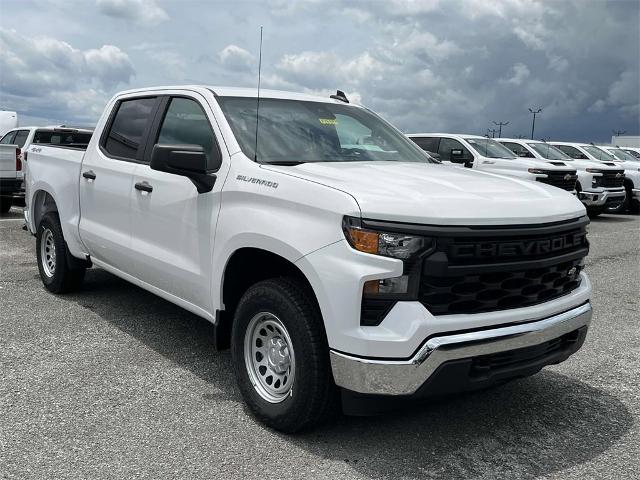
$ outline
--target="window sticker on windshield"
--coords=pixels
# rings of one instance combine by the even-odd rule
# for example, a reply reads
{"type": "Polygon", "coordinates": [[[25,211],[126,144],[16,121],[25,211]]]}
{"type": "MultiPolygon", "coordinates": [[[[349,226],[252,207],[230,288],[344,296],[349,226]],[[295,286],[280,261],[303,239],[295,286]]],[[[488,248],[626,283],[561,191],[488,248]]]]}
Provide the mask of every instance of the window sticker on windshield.
{"type": "Polygon", "coordinates": [[[319,118],[319,122],[323,125],[337,125],[337,119],[333,119],[319,118]]]}
{"type": "Polygon", "coordinates": [[[467,139],[467,140],[470,144],[474,144],[477,142],[473,139],[467,139]]]}

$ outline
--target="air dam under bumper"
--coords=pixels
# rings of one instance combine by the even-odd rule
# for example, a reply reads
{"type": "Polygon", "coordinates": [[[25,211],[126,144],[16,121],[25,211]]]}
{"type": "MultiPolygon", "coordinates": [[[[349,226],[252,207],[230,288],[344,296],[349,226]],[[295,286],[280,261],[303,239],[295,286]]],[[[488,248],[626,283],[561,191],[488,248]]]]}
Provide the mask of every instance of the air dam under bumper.
{"type": "MultiPolygon", "coordinates": [[[[517,351],[541,345],[574,333],[577,337],[573,342],[574,348],[566,350],[559,355],[543,357],[534,367],[534,372],[545,365],[562,361],[580,348],[591,320],[592,310],[589,302],[568,311],[543,319],[531,322],[464,333],[444,335],[430,338],[411,359],[403,360],[365,359],[334,351],[330,352],[331,364],[336,385],[361,394],[406,396],[415,394],[434,374],[443,365],[457,360],[484,357],[502,352],[517,351]]],[[[531,370],[530,362],[524,369],[523,373],[518,372],[517,366],[511,369],[509,377],[522,375],[531,370]]]]}

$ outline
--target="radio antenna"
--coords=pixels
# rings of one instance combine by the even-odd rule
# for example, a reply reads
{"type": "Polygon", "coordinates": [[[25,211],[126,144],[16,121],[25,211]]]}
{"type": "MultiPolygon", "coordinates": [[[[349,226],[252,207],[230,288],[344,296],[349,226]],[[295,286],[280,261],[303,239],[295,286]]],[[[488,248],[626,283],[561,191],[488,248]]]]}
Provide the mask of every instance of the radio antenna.
{"type": "Polygon", "coordinates": [[[258,139],[259,117],[260,94],[261,72],[261,60],[262,54],[263,32],[263,28],[261,25],[260,30],[260,40],[259,55],[258,76],[257,93],[256,116],[256,127],[255,138],[254,159],[257,163],[258,153],[258,139]]]}

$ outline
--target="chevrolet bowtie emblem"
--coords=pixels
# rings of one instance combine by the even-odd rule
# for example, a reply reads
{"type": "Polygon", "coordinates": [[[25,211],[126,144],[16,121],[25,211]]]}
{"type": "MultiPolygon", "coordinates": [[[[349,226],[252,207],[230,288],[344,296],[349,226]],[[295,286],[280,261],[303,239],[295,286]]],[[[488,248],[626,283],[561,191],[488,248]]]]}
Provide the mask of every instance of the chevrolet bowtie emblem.
{"type": "Polygon", "coordinates": [[[577,270],[578,269],[574,266],[575,267],[570,268],[567,273],[568,276],[572,276],[576,274],[577,270]]]}

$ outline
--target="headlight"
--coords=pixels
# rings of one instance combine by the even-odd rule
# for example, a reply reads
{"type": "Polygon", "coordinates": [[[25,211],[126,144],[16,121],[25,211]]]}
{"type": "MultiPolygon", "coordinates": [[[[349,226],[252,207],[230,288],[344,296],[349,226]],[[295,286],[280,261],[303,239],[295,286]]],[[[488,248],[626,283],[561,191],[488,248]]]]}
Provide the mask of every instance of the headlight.
{"type": "Polygon", "coordinates": [[[358,219],[345,217],[343,224],[343,229],[345,236],[349,243],[354,249],[367,253],[405,260],[409,259],[419,252],[429,247],[434,242],[430,238],[398,233],[384,232],[366,229],[362,228],[358,219]]]}
{"type": "Polygon", "coordinates": [[[534,174],[546,174],[547,172],[543,170],[534,168],[529,168],[528,171],[529,173],[534,174]]]}

